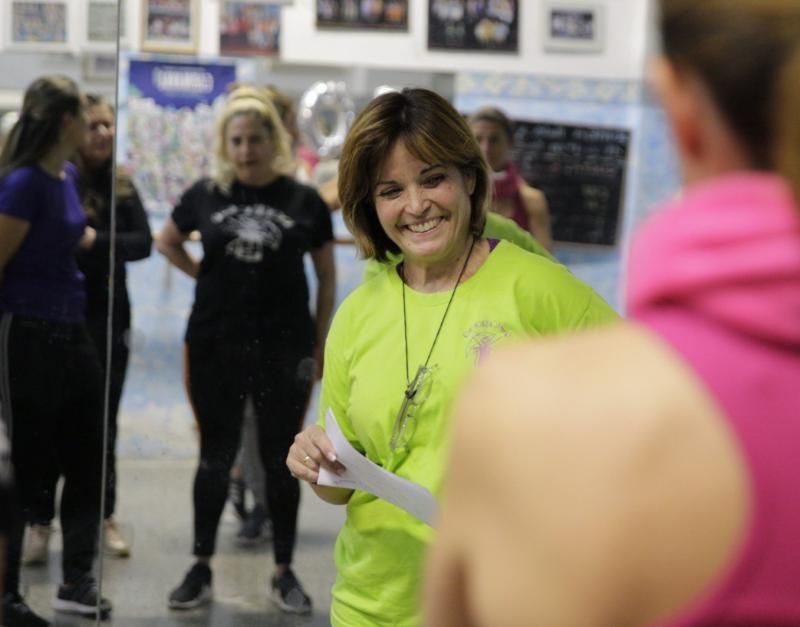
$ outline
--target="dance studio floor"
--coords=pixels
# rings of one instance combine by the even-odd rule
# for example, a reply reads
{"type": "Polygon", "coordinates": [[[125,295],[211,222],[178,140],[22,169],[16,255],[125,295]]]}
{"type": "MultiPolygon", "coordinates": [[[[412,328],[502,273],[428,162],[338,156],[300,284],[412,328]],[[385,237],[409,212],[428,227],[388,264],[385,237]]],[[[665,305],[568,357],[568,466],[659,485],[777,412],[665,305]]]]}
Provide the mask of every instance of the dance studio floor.
{"type": "MultiPolygon", "coordinates": [[[[191,485],[195,462],[190,460],[124,459],[120,464],[120,500],[118,518],[126,533],[132,540],[132,556],[127,559],[106,558],[103,564],[103,593],[114,602],[113,618],[102,624],[117,627],[151,627],[205,626],[238,627],[265,625],[280,627],[321,627],[329,624],[327,617],[333,580],[332,544],[345,515],[343,509],[322,503],[305,485],[302,496],[298,539],[294,569],[315,603],[313,616],[295,617],[281,613],[267,598],[268,577],[273,565],[270,544],[264,543],[252,548],[240,548],[233,542],[239,523],[230,508],[226,508],[218,538],[218,553],[214,560],[214,602],[205,609],[177,612],[167,609],[167,595],[178,584],[191,562],[191,485]]],[[[49,565],[23,568],[23,588],[30,604],[40,613],[62,627],[87,627],[95,621],[54,613],[49,607],[55,584],[59,579],[61,537],[57,532],[52,540],[49,565]]]]}

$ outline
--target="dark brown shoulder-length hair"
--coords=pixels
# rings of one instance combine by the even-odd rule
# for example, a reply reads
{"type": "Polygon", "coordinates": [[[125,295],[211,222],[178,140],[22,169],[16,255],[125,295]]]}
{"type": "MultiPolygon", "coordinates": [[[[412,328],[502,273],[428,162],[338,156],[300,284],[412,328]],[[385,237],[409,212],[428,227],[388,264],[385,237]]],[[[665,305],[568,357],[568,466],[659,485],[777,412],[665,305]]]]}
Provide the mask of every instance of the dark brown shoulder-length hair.
{"type": "Polygon", "coordinates": [[[380,171],[396,142],[401,141],[412,155],[428,164],[453,164],[465,178],[475,178],[475,187],[471,195],[470,231],[477,236],[483,231],[487,206],[491,199],[491,183],[490,172],[480,149],[463,117],[441,96],[429,90],[416,88],[384,94],[372,100],[356,119],[346,139],[339,165],[338,191],[345,222],[353,234],[361,254],[366,257],[386,262],[388,253],[400,253],[399,248],[385,233],[378,219],[374,202],[375,187],[380,171]]]}
{"type": "Polygon", "coordinates": [[[35,164],[44,157],[57,145],[61,136],[62,120],[64,114],[75,116],[81,115],[82,95],[76,83],[68,77],[59,75],[51,75],[35,79],[28,87],[25,92],[19,118],[10,130],[0,153],[0,179],[16,168],[35,164]]]}

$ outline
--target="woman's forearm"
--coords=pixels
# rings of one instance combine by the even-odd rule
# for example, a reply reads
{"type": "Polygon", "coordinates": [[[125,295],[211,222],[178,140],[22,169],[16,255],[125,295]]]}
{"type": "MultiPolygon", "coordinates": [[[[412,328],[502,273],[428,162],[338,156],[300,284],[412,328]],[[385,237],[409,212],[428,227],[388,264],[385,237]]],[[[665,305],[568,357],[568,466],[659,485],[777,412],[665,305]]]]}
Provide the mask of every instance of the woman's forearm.
{"type": "Polygon", "coordinates": [[[171,264],[192,278],[197,278],[199,271],[199,262],[192,257],[186,250],[183,244],[175,244],[158,241],[157,248],[161,254],[165,256],[171,264]]]}

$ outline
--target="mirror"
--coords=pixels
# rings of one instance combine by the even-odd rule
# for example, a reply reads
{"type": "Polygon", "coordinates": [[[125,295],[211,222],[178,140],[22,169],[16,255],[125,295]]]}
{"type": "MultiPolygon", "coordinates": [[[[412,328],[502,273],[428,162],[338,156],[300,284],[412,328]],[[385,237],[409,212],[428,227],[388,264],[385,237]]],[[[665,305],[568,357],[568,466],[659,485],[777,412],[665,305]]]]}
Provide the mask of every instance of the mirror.
{"type": "Polygon", "coordinates": [[[101,509],[112,512],[114,497],[113,463],[104,466],[105,442],[114,443],[114,422],[104,423],[104,414],[114,412],[127,343],[123,298],[117,298],[113,323],[109,316],[109,273],[116,281],[115,295],[123,293],[124,277],[110,271],[109,253],[125,249],[130,258],[144,257],[149,250],[150,234],[145,222],[142,236],[119,241],[111,234],[113,218],[112,187],[132,202],[132,192],[112,177],[117,6],[114,0],[94,0],[82,3],[55,1],[16,1],[3,4],[0,65],[0,116],[3,139],[8,145],[0,189],[0,231],[3,253],[0,313],[3,319],[0,406],[11,440],[17,494],[14,525],[8,539],[3,604],[3,624],[33,624],[30,611],[51,620],[55,612],[69,625],[70,614],[95,614],[102,565],[94,566],[95,539],[111,526],[102,522],[101,509]],[[30,95],[21,116],[23,93],[30,95]],[[107,353],[113,345],[113,359],[107,363],[107,353]],[[106,387],[106,373],[113,385],[106,387]]]}

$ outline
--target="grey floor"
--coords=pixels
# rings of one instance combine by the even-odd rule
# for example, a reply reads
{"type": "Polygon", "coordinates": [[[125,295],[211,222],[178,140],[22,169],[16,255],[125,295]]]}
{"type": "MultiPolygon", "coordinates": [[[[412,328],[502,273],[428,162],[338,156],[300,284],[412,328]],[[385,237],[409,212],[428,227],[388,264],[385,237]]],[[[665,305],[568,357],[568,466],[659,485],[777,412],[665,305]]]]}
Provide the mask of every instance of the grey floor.
{"type": "MultiPolygon", "coordinates": [[[[302,495],[298,538],[294,569],[315,604],[313,616],[299,617],[283,614],[267,599],[267,586],[273,563],[269,542],[250,548],[239,548],[234,541],[239,521],[227,507],[219,531],[217,553],[213,561],[215,599],[209,607],[178,613],[167,609],[166,602],[169,591],[178,583],[190,565],[191,523],[191,486],[195,461],[187,460],[121,459],[120,463],[118,519],[132,542],[132,556],[127,559],[104,558],[103,594],[112,600],[114,607],[112,619],[102,624],[116,627],[206,625],[240,627],[257,625],[319,627],[329,625],[330,590],[334,577],[332,550],[334,539],[344,519],[344,509],[323,503],[304,485],[302,495]]],[[[23,567],[23,592],[35,610],[53,621],[54,625],[87,627],[95,621],[54,613],[50,607],[50,600],[59,577],[60,553],[60,533],[53,536],[48,566],[23,567]]]]}

